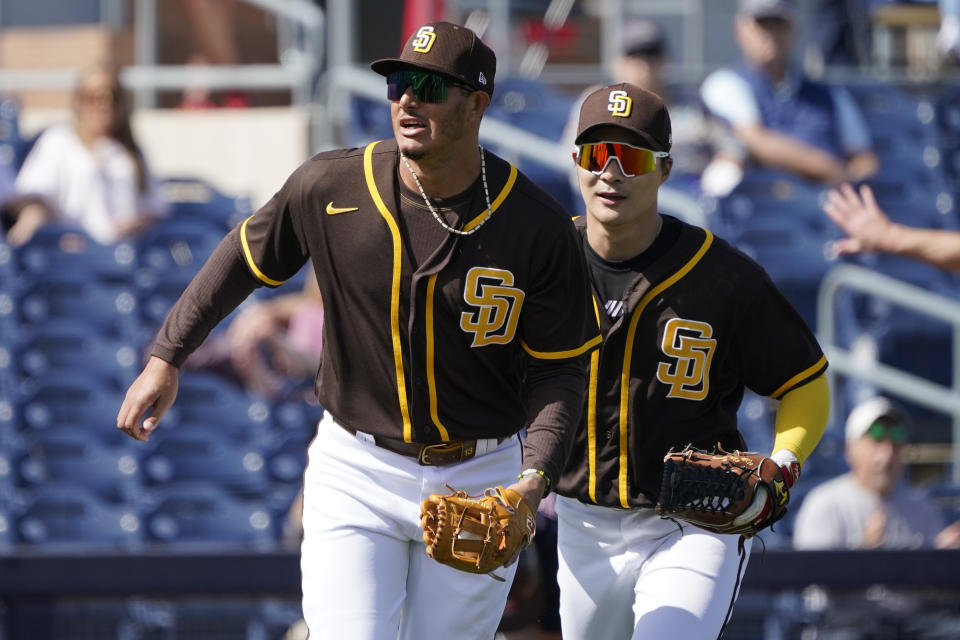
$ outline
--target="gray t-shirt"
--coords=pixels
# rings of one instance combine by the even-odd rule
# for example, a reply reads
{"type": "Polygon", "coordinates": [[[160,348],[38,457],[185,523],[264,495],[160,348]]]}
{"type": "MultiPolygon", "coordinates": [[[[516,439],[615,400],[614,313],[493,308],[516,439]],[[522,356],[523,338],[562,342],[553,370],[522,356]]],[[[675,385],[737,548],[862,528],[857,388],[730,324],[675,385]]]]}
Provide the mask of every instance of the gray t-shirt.
{"type": "Polygon", "coordinates": [[[886,514],[883,548],[911,548],[932,547],[935,536],[945,527],[943,517],[935,505],[916,491],[899,484],[890,496],[884,499],[868,491],[855,481],[850,472],[823,483],[810,491],[801,504],[794,529],[793,544],[796,549],[855,549],[862,548],[864,526],[868,519],[881,506],[886,514]]]}

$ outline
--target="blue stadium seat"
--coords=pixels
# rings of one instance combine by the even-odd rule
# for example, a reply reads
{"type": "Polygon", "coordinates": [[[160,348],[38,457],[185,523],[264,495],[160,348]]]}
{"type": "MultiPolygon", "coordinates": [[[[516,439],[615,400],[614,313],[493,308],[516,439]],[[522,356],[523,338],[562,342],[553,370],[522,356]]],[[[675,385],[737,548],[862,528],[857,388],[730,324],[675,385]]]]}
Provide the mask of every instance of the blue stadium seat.
{"type": "Polygon", "coordinates": [[[743,233],[760,228],[779,228],[790,234],[797,233],[803,235],[821,235],[827,227],[826,217],[820,212],[820,201],[824,193],[823,189],[800,181],[793,177],[780,172],[764,170],[753,170],[748,172],[742,181],[731,194],[719,200],[716,208],[711,214],[711,227],[717,234],[736,244],[743,233]]]}
{"type": "Polygon", "coordinates": [[[19,104],[15,98],[5,97],[0,97],[0,164],[8,165],[12,174],[16,174],[22,161],[19,152],[21,141],[19,129],[19,104]]]}
{"type": "Polygon", "coordinates": [[[158,488],[153,493],[150,499],[142,502],[146,536],[149,541],[164,543],[173,543],[179,546],[194,544],[209,544],[221,546],[224,542],[261,547],[271,547],[275,543],[269,511],[260,502],[239,500],[222,488],[209,483],[190,482],[158,488]]]}
{"type": "Polygon", "coordinates": [[[12,298],[16,320],[24,326],[36,326],[56,320],[68,320],[95,332],[127,340],[138,340],[140,332],[136,298],[133,287],[89,280],[81,273],[67,271],[43,278],[24,278],[20,293],[12,298]]]}
{"type": "Polygon", "coordinates": [[[87,490],[75,486],[49,484],[21,494],[22,505],[15,510],[15,540],[21,544],[40,545],[49,548],[55,546],[105,546],[127,548],[137,548],[143,540],[140,519],[130,508],[110,504],[87,490]]]}
{"type": "Polygon", "coordinates": [[[22,273],[30,273],[34,280],[45,280],[48,274],[59,275],[69,273],[74,277],[94,281],[126,284],[131,282],[136,261],[135,249],[133,243],[123,242],[112,245],[99,244],[77,226],[56,224],[43,226],[17,251],[18,267],[22,273]]]}
{"type": "Polygon", "coordinates": [[[310,440],[300,435],[293,435],[286,439],[277,446],[269,450],[266,455],[267,461],[267,467],[270,477],[274,482],[300,484],[307,461],[306,451],[310,440]]]}
{"type": "Polygon", "coordinates": [[[253,213],[251,201],[247,196],[231,196],[224,194],[204,180],[194,177],[181,176],[165,178],[160,185],[161,196],[172,208],[172,217],[168,222],[190,221],[210,226],[214,230],[218,230],[221,235],[253,213]]]}
{"type": "Polygon", "coordinates": [[[283,436],[300,435],[307,439],[311,439],[316,432],[318,421],[323,417],[324,409],[318,405],[310,405],[298,400],[291,401],[287,400],[275,402],[272,408],[272,413],[275,426],[281,431],[283,436]]]}
{"type": "Polygon", "coordinates": [[[164,278],[168,278],[171,271],[187,272],[191,276],[196,273],[226,234],[226,230],[212,226],[200,220],[179,218],[159,223],[141,237],[138,244],[140,266],[158,273],[164,278]]]}
{"type": "MultiPolygon", "coordinates": [[[[12,519],[4,508],[0,505],[0,551],[5,551],[14,544],[12,519]]],[[[3,638],[2,632],[0,632],[0,639],[3,638]]],[[[2,618],[0,618],[0,622],[2,622],[2,618]]]]}
{"type": "Polygon", "coordinates": [[[24,328],[18,341],[13,347],[12,361],[17,364],[14,374],[19,378],[38,379],[57,371],[89,374],[113,384],[117,390],[124,390],[136,376],[139,357],[137,346],[130,341],[99,335],[71,319],[58,318],[33,327],[24,328]]]}
{"type": "Polygon", "coordinates": [[[154,487],[178,483],[199,481],[214,483],[238,496],[249,497],[263,497],[269,487],[269,478],[263,453],[257,447],[231,441],[214,425],[204,429],[199,427],[188,430],[158,431],[154,448],[143,456],[141,463],[146,485],[154,487]]]}
{"type": "Polygon", "coordinates": [[[25,381],[22,386],[21,394],[16,400],[14,419],[23,431],[35,433],[56,430],[78,429],[89,435],[94,434],[109,437],[119,433],[116,427],[116,416],[123,399],[123,394],[105,387],[99,380],[78,372],[54,372],[37,381],[25,381]]]}
{"type": "Polygon", "coordinates": [[[0,446],[0,511],[8,508],[13,502],[15,496],[14,461],[17,455],[11,443],[0,446]]]}
{"type": "Polygon", "coordinates": [[[161,637],[153,634],[156,630],[141,624],[131,616],[129,604],[120,601],[83,600],[60,599],[53,604],[49,612],[52,618],[52,637],[61,638],[74,638],[78,637],[99,638],[106,640],[129,640],[161,637]]]}
{"type": "Polygon", "coordinates": [[[19,462],[19,482],[28,489],[52,483],[85,488],[107,500],[118,503],[135,501],[140,492],[140,472],[136,453],[132,448],[107,445],[92,438],[87,434],[75,430],[38,434],[27,448],[27,455],[19,462]]]}
{"type": "Polygon", "coordinates": [[[271,405],[265,401],[246,393],[219,375],[190,370],[181,376],[176,406],[178,416],[181,421],[214,426],[237,439],[246,440],[254,444],[260,444],[266,436],[272,425],[271,405]]]}

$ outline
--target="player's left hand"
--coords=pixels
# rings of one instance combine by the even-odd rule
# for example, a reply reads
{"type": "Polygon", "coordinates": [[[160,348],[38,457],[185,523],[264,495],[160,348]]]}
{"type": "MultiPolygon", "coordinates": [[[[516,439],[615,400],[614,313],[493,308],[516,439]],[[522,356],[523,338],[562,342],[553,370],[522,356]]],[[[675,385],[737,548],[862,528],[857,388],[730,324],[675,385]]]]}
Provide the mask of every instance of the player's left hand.
{"type": "MultiPolygon", "coordinates": [[[[507,488],[520,495],[524,502],[529,506],[531,511],[535,514],[544,495],[547,489],[546,480],[541,476],[528,476],[511,485],[507,488]]],[[[518,559],[522,549],[519,547],[503,566],[510,566],[518,559]]]]}

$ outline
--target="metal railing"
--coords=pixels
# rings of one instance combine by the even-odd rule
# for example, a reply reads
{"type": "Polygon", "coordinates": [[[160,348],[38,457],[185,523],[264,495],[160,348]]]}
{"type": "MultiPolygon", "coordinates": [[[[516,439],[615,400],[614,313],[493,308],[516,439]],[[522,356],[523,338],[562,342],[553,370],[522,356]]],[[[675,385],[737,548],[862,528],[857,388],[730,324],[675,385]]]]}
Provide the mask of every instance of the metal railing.
{"type": "Polygon", "coordinates": [[[841,374],[868,382],[885,391],[920,405],[952,416],[952,481],[960,484],[960,303],[945,297],[863,267],[852,265],[840,265],[828,272],[821,285],[818,297],[817,324],[821,343],[830,363],[827,373],[832,388],[837,375],[841,374]],[[872,359],[855,357],[851,350],[837,344],[837,330],[835,312],[837,295],[843,288],[871,295],[938,319],[952,326],[952,386],[947,387],[872,359]]]}

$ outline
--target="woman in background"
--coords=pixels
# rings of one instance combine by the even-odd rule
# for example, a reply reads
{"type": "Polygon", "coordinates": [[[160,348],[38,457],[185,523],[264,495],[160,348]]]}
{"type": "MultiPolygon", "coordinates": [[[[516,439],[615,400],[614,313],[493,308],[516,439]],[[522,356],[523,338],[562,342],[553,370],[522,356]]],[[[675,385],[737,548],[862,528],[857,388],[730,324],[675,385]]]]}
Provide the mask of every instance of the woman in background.
{"type": "Polygon", "coordinates": [[[20,205],[9,211],[12,223],[7,232],[7,241],[14,246],[24,245],[42,225],[52,222],[77,224],[99,243],[110,244],[140,231],[166,212],[131,128],[129,101],[119,82],[117,70],[109,65],[98,65],[82,72],[72,100],[73,123],[49,127],[40,135],[21,168],[15,183],[20,205]]]}

